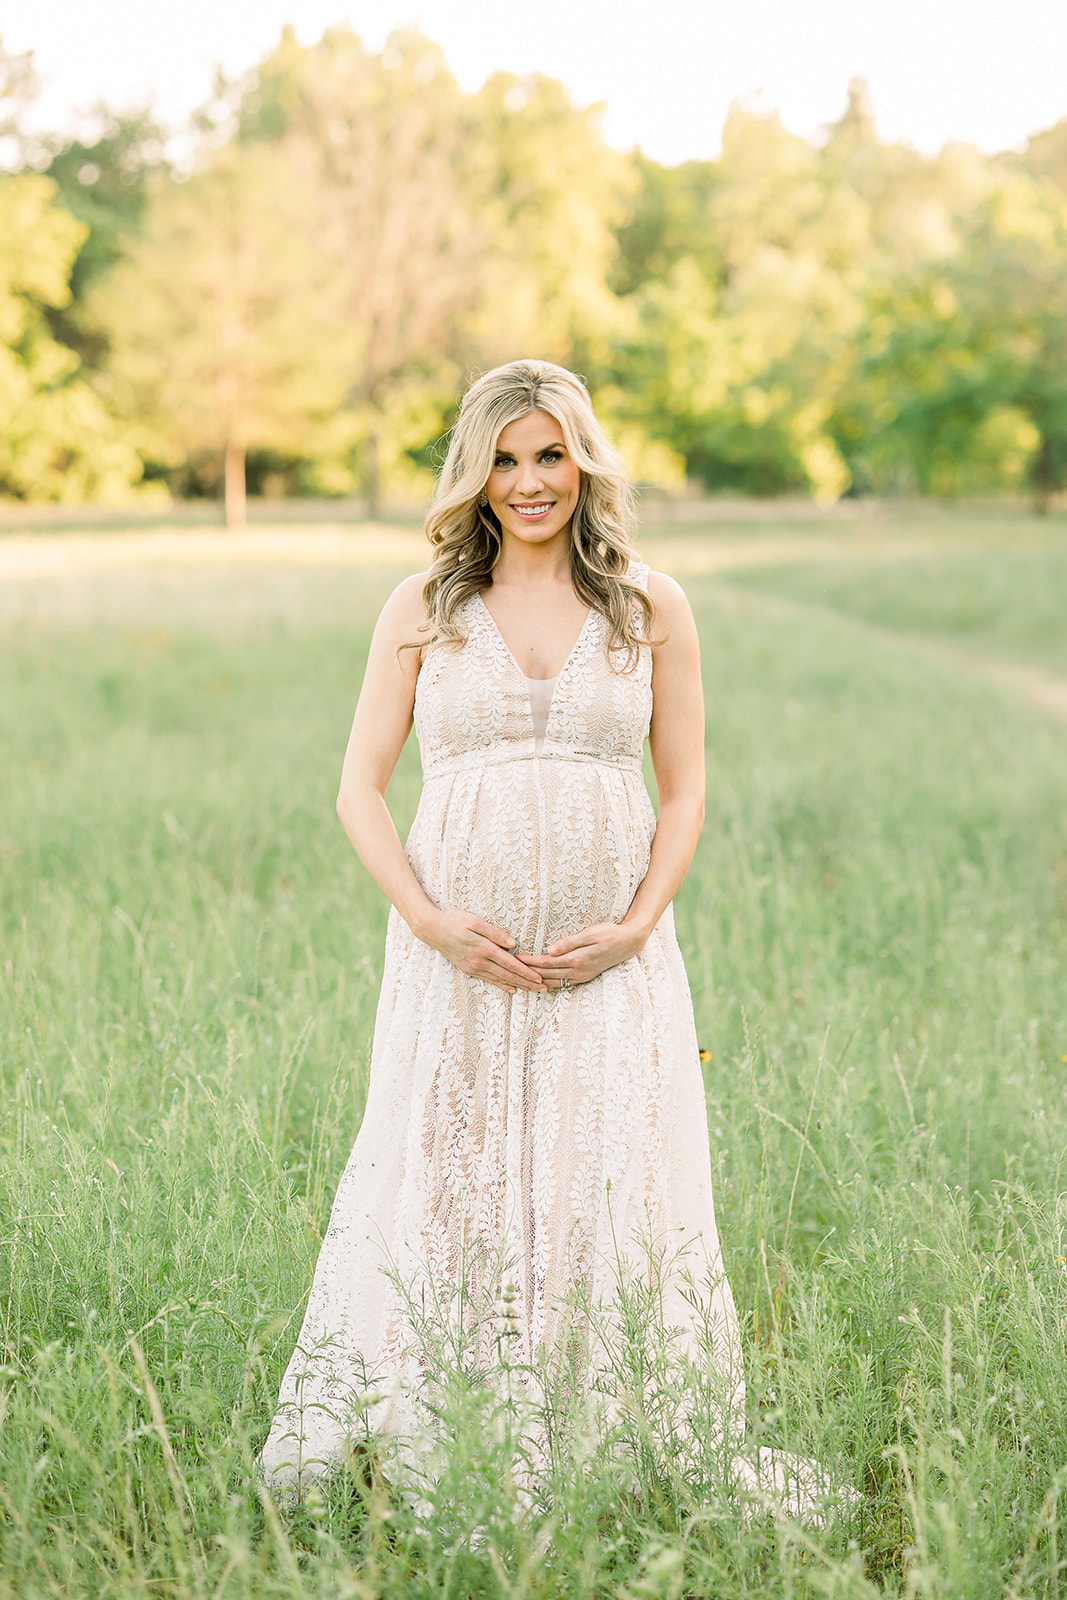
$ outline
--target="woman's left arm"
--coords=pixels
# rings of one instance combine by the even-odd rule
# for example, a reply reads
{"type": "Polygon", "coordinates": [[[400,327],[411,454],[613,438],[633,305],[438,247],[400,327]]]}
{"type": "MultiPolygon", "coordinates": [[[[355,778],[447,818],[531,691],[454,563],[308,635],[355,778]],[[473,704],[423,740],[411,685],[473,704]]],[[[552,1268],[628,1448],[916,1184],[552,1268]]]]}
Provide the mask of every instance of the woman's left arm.
{"type": "Polygon", "coordinates": [[[697,629],[686,596],[678,584],[664,574],[650,573],[648,591],[655,608],[652,685],[653,711],[649,741],[658,794],[658,819],[646,875],[621,922],[597,924],[553,943],[542,957],[523,954],[524,963],[541,971],[552,987],[558,974],[573,983],[587,982],[609,968],[639,953],[679,888],[690,865],[703,824],[705,780],[704,716],[697,629]]]}

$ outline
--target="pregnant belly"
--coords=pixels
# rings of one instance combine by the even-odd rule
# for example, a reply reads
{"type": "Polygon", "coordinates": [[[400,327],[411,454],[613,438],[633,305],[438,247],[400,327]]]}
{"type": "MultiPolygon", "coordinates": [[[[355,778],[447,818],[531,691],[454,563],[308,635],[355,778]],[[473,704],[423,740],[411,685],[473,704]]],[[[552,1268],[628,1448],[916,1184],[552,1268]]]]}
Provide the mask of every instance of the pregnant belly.
{"type": "Polygon", "coordinates": [[[524,951],[541,952],[556,939],[600,921],[618,921],[625,913],[645,873],[655,824],[649,796],[639,775],[593,764],[544,760],[492,766],[427,782],[406,850],[417,877],[436,904],[474,913],[514,934],[524,951]]]}

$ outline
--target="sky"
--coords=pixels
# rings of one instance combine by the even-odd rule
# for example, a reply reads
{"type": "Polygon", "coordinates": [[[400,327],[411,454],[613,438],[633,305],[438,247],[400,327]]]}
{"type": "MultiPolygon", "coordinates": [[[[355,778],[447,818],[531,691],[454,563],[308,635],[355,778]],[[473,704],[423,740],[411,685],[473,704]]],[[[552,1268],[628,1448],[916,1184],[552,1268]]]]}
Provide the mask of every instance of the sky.
{"type": "Polygon", "coordinates": [[[285,23],[292,22],[302,43],[312,44],[328,25],[348,22],[371,48],[380,49],[392,29],[412,24],[442,47],[450,67],[465,89],[477,88],[492,71],[543,72],[564,82],[578,103],[605,102],[603,132],[619,148],[637,146],[665,165],[717,154],[724,119],[732,101],[777,110],[788,128],[807,137],[841,114],[850,78],[866,77],[880,133],[933,153],[948,140],[962,140],[989,151],[1018,146],[1030,134],[1067,116],[1067,0],[728,0],[445,0],[1,0],[0,38],[8,52],[32,51],[45,88],[33,120],[43,127],[72,128],[78,115],[103,98],[117,110],[151,100],[166,123],[178,126],[208,95],[217,64],[232,76],[247,70],[274,45],[285,23]]]}

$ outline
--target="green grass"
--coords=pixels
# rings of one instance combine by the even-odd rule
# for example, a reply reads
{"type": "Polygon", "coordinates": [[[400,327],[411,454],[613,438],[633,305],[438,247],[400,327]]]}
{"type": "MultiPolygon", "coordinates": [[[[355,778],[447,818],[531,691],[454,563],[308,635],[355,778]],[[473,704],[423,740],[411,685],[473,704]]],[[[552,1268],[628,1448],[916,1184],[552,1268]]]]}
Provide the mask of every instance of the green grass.
{"type": "MultiPolygon", "coordinates": [[[[721,1495],[693,1504],[663,1451],[641,1458],[636,1492],[620,1496],[617,1451],[552,1466],[540,1509],[521,1511],[485,1396],[457,1396],[451,1458],[423,1521],[372,1476],[333,1487],[322,1506],[279,1518],[257,1495],[251,1471],[295,1334],[333,1190],[362,1113],[385,911],[332,817],[336,779],[371,623],[388,575],[257,573],[242,603],[222,608],[210,573],[137,578],[137,627],[119,620],[15,624],[0,643],[0,852],[4,978],[0,1000],[0,1222],[4,1351],[0,1390],[0,1595],[201,1596],[782,1596],[1060,1596],[1067,1534],[1067,1408],[1063,1380],[1067,1301],[1067,824],[1067,735],[1062,725],[825,608],[769,607],[762,595],[693,579],[706,663],[710,782],[707,828],[677,910],[707,1065],[709,1122],[721,1233],[744,1324],[753,1430],[818,1457],[862,1491],[860,1507],[823,1531],[744,1521],[721,1495]]],[[[932,588],[921,562],[896,574],[912,630],[932,588]]],[[[417,798],[418,760],[407,750],[396,783],[402,824],[417,798]]],[[[1040,620],[1027,635],[1023,605],[1010,628],[1021,658],[1044,659],[1040,620]]],[[[973,557],[973,572],[1006,569],[997,551],[973,557]]],[[[806,599],[780,571],[768,585],[806,599]]]]}
{"type": "Polygon", "coordinates": [[[1067,664],[1067,524],[1057,518],[1042,541],[1035,543],[1032,523],[1028,542],[1020,548],[898,556],[872,561],[858,554],[825,561],[792,563],[732,572],[731,583],[826,607],[881,627],[926,635],[991,658],[1023,661],[1065,675],[1067,664]]]}

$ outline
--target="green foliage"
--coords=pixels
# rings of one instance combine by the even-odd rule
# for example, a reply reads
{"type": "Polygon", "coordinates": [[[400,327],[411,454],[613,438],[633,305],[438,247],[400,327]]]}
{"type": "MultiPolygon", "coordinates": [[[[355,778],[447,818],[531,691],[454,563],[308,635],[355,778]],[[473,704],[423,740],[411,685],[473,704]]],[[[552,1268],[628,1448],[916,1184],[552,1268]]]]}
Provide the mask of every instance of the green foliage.
{"type": "MultiPolygon", "coordinates": [[[[88,227],[75,254],[56,243],[73,296],[43,305],[50,334],[92,369],[97,393],[124,416],[143,460],[178,491],[226,472],[228,509],[236,513],[243,451],[256,453],[256,476],[292,493],[362,494],[373,514],[386,496],[420,497],[430,489],[429,465],[469,374],[526,352],[557,360],[582,373],[638,478],[671,490],[692,483],[755,494],[804,493],[829,504],[847,493],[1005,494],[1030,486],[1037,509],[1048,510],[1067,481],[1067,121],[1034,136],[1025,151],[990,157],[956,144],[931,157],[879,138],[863,82],[852,82],[843,114],[814,140],[792,135],[775,115],[733,106],[718,159],[664,168],[636,151],[624,156],[603,143],[599,107],[576,107],[564,86],[540,74],[494,73],[476,93],[461,90],[436,46],[410,27],[373,52],[345,25],[305,48],[290,27],[253,71],[218,88],[196,119],[187,170],[171,171],[150,113],[98,114],[91,134],[29,139],[20,123],[33,89],[32,62],[0,55],[0,139],[59,183],[59,200],[88,227]],[[206,209],[201,237],[179,220],[193,197],[206,209]]],[[[58,485],[23,439],[28,487],[14,492],[55,495],[58,485]]],[[[95,478],[74,472],[67,496],[103,494],[120,468],[95,478]]],[[[72,413],[67,433],[91,423],[72,413]]]]}
{"type": "Polygon", "coordinates": [[[347,354],[344,333],[337,327],[338,285],[328,266],[329,242],[306,167],[292,147],[231,144],[183,184],[162,181],[140,234],[128,244],[125,258],[99,287],[91,303],[94,314],[113,331],[110,367],[128,410],[152,430],[152,448],[163,460],[199,450],[226,449],[230,492],[243,497],[243,453],[249,448],[291,447],[319,421],[330,417],[342,397],[347,354]]]}
{"type": "Polygon", "coordinates": [[[924,491],[945,494],[1019,485],[1030,474],[1041,509],[1048,509],[1052,493],[1067,477],[1067,197],[1051,183],[1039,183],[1020,171],[999,173],[961,225],[959,246],[952,254],[884,287],[873,303],[874,314],[858,347],[859,359],[837,402],[838,426],[869,484],[883,489],[898,472],[924,491]]]}
{"type": "Polygon", "coordinates": [[[692,474],[710,487],[734,486],[760,494],[810,486],[818,498],[837,499],[849,477],[826,426],[830,402],[863,310],[856,264],[863,253],[862,205],[850,189],[826,176],[827,155],[785,131],[779,120],[734,108],[724,130],[722,155],[711,173],[695,165],[667,184],[645,171],[644,195],[659,193],[659,205],[643,204],[639,249],[656,271],[630,293],[637,326],[617,351],[616,382],[631,398],[631,414],[682,451],[692,474]],[[661,226],[662,244],[651,238],[651,217],[661,226]]]}
{"type": "Polygon", "coordinates": [[[0,176],[0,494],[22,499],[77,503],[88,500],[120,501],[130,499],[142,469],[127,430],[116,423],[81,372],[78,355],[52,337],[46,313],[68,305],[70,267],[87,230],[55,202],[56,185],[45,176],[28,174],[0,176]]]}
{"type": "Polygon", "coordinates": [[[629,215],[616,232],[618,251],[610,270],[610,285],[616,293],[627,297],[646,284],[665,279],[680,260],[688,257],[696,261],[712,283],[720,281],[722,270],[718,252],[718,240],[710,220],[717,179],[715,163],[688,161],[675,168],[665,168],[636,150],[632,159],[635,188],[629,215]]]}
{"type": "Polygon", "coordinates": [[[100,368],[106,364],[107,331],[86,315],[85,301],[93,285],[121,259],[126,241],[139,231],[153,174],[168,170],[164,154],[164,132],[147,110],[114,116],[101,107],[93,135],[55,142],[45,172],[57,185],[58,199],[87,229],[70,271],[70,306],[51,311],[52,326],[62,341],[72,346],[89,366],[100,368]]]}
{"type": "Polygon", "coordinates": [[[718,162],[666,171],[640,160],[641,186],[632,219],[620,232],[621,255],[615,278],[636,318],[616,350],[614,376],[631,416],[684,454],[690,472],[709,487],[736,486],[759,494],[807,487],[818,499],[835,500],[848,486],[881,492],[908,489],[943,495],[1015,489],[1031,474],[1044,509],[1067,472],[1063,393],[1064,351],[1063,140],[1054,130],[1033,140],[1032,154],[1018,161],[983,162],[973,151],[951,146],[932,160],[878,140],[861,84],[853,84],[847,110],[818,147],[785,132],[777,118],[735,110],[728,121],[718,162]]]}
{"type": "Polygon", "coordinates": [[[235,103],[238,138],[247,143],[294,142],[309,163],[329,229],[341,291],[340,318],[351,340],[346,401],[333,420],[335,481],[362,487],[375,506],[383,483],[401,483],[413,457],[445,428],[466,368],[488,366],[529,349],[584,369],[604,355],[620,311],[605,282],[615,245],[613,226],[624,218],[629,171],[626,161],[601,142],[595,111],[577,111],[560,85],[538,75],[521,80],[497,73],[475,97],[462,95],[437,49],[412,29],[395,33],[380,54],[368,53],[351,29],[334,28],[308,50],[288,32],[235,103]]]}
{"type": "Polygon", "coordinates": [[[459,326],[471,313],[484,286],[481,272],[487,241],[476,209],[471,178],[476,146],[469,110],[438,49],[411,29],[392,36],[379,56],[368,52],[350,28],[330,28],[315,48],[302,48],[289,29],[236,104],[238,138],[246,147],[293,148],[303,164],[319,215],[313,233],[334,287],[335,329],[343,347],[344,398],[319,442],[339,489],[362,485],[375,510],[384,481],[402,479],[408,451],[438,434],[460,376],[459,326]]]}
{"type": "MultiPolygon", "coordinates": [[[[835,616],[792,573],[763,569],[763,593],[689,582],[703,638],[709,718],[709,822],[676,910],[704,1046],[718,1216],[744,1326],[753,1437],[811,1452],[863,1493],[859,1508],[822,1529],[744,1517],[713,1476],[696,1502],[635,1411],[614,1438],[546,1466],[531,1505],[516,1486],[522,1457],[492,1394],[455,1382],[447,1395],[448,1459],[421,1510],[393,1491],[374,1458],[357,1459],[305,1507],[279,1514],[257,1494],[251,1464],[263,1440],[337,1178],[361,1116],[384,933],[384,908],[332,818],[337,771],[373,615],[397,574],[371,571],[114,572],[69,624],[28,619],[6,629],[0,653],[0,918],[0,1214],[4,1219],[0,1461],[0,1595],[304,1596],[685,1597],[870,1600],[877,1595],[1056,1597],[1065,1527],[1063,1357],[1067,850],[1062,805],[1067,763],[1061,727],[966,673],[930,662],[864,621],[839,563],[825,572],[835,616]]],[[[955,557],[943,534],[923,563],[894,565],[887,608],[910,629],[940,629],[956,604],[981,595],[987,632],[1024,656],[1029,594],[1058,580],[1063,537],[1006,584],[1025,521],[996,532],[951,520],[949,532],[986,553],[955,557]]],[[[418,791],[417,759],[405,751],[393,803],[405,827],[418,791]]]]}
{"type": "Polygon", "coordinates": [[[487,205],[494,259],[486,303],[480,307],[473,327],[474,345],[485,365],[537,352],[587,373],[605,361],[609,336],[623,324],[619,305],[607,282],[616,249],[615,228],[627,218],[633,179],[628,161],[603,143],[599,132],[600,106],[577,110],[561,85],[537,73],[522,78],[496,72],[475,98],[473,135],[483,152],[479,188],[487,205]]]}

